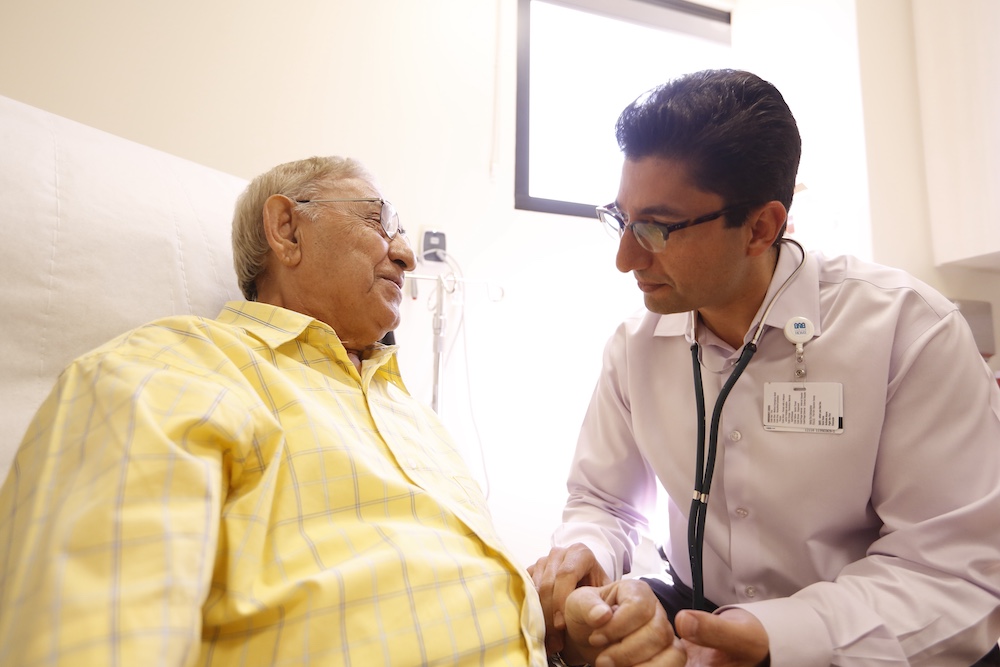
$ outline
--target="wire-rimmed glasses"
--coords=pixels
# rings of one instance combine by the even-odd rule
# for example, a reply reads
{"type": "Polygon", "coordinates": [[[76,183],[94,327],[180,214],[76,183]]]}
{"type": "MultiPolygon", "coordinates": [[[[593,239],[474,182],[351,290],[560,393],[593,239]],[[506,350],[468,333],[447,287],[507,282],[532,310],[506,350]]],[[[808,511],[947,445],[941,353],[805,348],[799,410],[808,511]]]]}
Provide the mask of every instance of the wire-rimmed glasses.
{"type": "Polygon", "coordinates": [[[380,203],[380,211],[379,222],[387,238],[391,239],[398,233],[405,234],[405,230],[400,226],[397,212],[394,206],[388,201],[381,198],[355,198],[351,199],[324,199],[302,200],[294,200],[299,204],[324,203],[338,203],[357,202],[380,203]]]}
{"type": "Polygon", "coordinates": [[[629,228],[631,228],[640,246],[650,252],[660,252],[665,248],[666,242],[670,233],[682,229],[714,220],[737,209],[748,207],[746,203],[728,206],[724,208],[689,220],[673,223],[664,223],[647,220],[638,220],[629,222],[615,203],[596,208],[597,217],[616,232],[620,239],[629,228]]]}

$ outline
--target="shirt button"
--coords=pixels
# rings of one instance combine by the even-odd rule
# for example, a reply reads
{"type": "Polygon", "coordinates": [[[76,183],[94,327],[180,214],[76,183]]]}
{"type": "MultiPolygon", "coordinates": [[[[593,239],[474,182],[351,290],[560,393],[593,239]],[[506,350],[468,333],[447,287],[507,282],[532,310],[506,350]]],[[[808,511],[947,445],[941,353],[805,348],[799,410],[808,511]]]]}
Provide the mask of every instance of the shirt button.
{"type": "Polygon", "coordinates": [[[740,441],[742,437],[742,433],[737,430],[735,430],[730,433],[730,439],[735,442],[740,441]]]}
{"type": "Polygon", "coordinates": [[[747,597],[751,598],[755,598],[757,594],[755,587],[751,586],[747,586],[745,589],[745,593],[747,597]]]}
{"type": "Polygon", "coordinates": [[[741,518],[746,518],[749,514],[749,510],[745,509],[747,508],[740,507],[735,510],[735,513],[741,518]]]}

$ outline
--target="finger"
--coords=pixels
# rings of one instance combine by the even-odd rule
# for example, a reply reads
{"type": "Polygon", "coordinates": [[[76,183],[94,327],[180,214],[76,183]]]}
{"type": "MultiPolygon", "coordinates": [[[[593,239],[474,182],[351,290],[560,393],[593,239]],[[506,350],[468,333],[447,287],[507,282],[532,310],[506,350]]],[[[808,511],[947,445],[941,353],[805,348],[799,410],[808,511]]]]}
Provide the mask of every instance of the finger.
{"type": "Polygon", "coordinates": [[[567,598],[564,611],[566,624],[565,637],[566,644],[574,655],[588,663],[596,657],[598,650],[604,644],[593,640],[594,628],[604,624],[612,617],[613,610],[605,601],[602,590],[586,586],[575,589],[567,598]]]}
{"type": "Polygon", "coordinates": [[[613,615],[594,637],[603,644],[621,640],[649,623],[655,622],[662,625],[666,617],[662,607],[649,586],[644,582],[632,579],[620,581],[613,585],[601,589],[605,596],[605,601],[614,611],[613,615]],[[657,619],[658,614],[663,618],[657,619]]]}
{"type": "Polygon", "coordinates": [[[713,648],[725,648],[739,642],[741,638],[737,627],[718,616],[703,611],[689,610],[684,610],[679,612],[675,619],[675,627],[677,635],[690,642],[702,646],[713,648]]]}
{"type": "Polygon", "coordinates": [[[648,661],[635,666],[637,667],[685,667],[688,663],[688,655],[678,640],[675,644],[661,652],[648,661]]]}
{"type": "Polygon", "coordinates": [[[682,645],[681,640],[676,640],[673,645],[665,649],[649,659],[639,663],[618,663],[607,657],[602,658],[603,654],[599,655],[594,662],[594,667],[607,667],[612,664],[616,667],[623,664],[629,664],[633,667],[682,667],[689,666],[688,659],[688,655],[682,645]]]}
{"type": "Polygon", "coordinates": [[[718,614],[689,610],[679,612],[675,620],[677,634],[692,645],[714,649],[732,659],[750,664],[756,664],[767,656],[769,651],[769,643],[767,633],[760,621],[745,609],[733,608],[718,614]]]}
{"type": "Polygon", "coordinates": [[[549,554],[539,559],[529,569],[541,604],[546,631],[545,638],[546,649],[551,654],[562,650],[564,641],[563,632],[557,629],[555,623],[555,612],[561,612],[561,608],[557,608],[556,603],[553,598],[554,570],[553,566],[559,560],[564,549],[554,547],[549,554]]]}
{"type": "Polygon", "coordinates": [[[565,609],[565,617],[568,631],[575,637],[584,633],[589,635],[592,630],[599,627],[611,619],[613,611],[602,596],[602,591],[592,587],[581,587],[573,591],[567,598],[565,609]]]}
{"type": "Polygon", "coordinates": [[[618,606],[610,620],[596,632],[594,639],[603,639],[597,635],[603,634],[609,646],[598,656],[606,659],[597,663],[610,661],[615,665],[632,665],[647,664],[669,664],[678,660],[676,654],[684,652],[679,643],[675,648],[675,637],[665,611],[646,583],[635,580],[626,580],[617,583],[614,592],[618,606]]]}
{"type": "Polygon", "coordinates": [[[532,568],[532,577],[541,602],[546,629],[546,648],[549,653],[562,651],[566,642],[566,624],[564,610],[566,599],[582,582],[593,577],[592,572],[595,568],[601,572],[601,577],[607,578],[590,549],[581,544],[575,544],[568,548],[553,547],[548,555],[538,560],[532,568]]]}
{"type": "Polygon", "coordinates": [[[602,667],[606,665],[685,665],[685,655],[683,647],[676,639],[664,612],[653,621],[619,641],[611,644],[601,651],[594,663],[595,667],[602,667]]]}
{"type": "Polygon", "coordinates": [[[590,549],[581,544],[574,544],[560,554],[561,557],[557,563],[553,563],[552,602],[553,608],[561,613],[553,614],[554,627],[558,629],[566,627],[562,613],[567,598],[580,584],[589,584],[593,577],[594,568],[601,569],[590,549]]]}

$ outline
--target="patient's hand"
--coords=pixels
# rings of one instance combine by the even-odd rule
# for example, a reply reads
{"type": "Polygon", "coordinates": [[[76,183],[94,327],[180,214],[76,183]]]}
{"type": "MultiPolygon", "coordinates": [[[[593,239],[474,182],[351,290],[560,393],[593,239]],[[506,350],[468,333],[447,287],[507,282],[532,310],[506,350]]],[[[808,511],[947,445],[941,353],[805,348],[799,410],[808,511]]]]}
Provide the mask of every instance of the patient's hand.
{"type": "Polygon", "coordinates": [[[567,597],[564,612],[567,640],[563,655],[569,664],[588,663],[597,667],[627,667],[640,664],[652,667],[682,667],[686,661],[685,651],[675,637],[664,610],[647,584],[639,580],[623,580],[599,588],[585,587],[578,588],[567,597]]]}
{"type": "Polygon", "coordinates": [[[544,614],[546,628],[545,643],[547,652],[551,654],[561,651],[564,645],[565,625],[563,610],[567,596],[579,586],[603,586],[610,580],[589,548],[582,544],[576,543],[567,548],[555,547],[545,556],[528,568],[539,595],[544,614]]]}

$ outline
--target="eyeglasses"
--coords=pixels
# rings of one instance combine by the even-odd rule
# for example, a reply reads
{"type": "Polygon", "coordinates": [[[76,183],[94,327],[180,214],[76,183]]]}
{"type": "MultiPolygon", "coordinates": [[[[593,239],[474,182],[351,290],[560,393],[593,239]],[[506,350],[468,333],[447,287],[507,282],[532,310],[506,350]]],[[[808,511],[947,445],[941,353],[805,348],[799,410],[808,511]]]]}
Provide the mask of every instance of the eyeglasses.
{"type": "Polygon", "coordinates": [[[381,198],[361,198],[357,199],[325,199],[303,200],[295,200],[299,204],[324,203],[340,203],[357,202],[380,203],[380,213],[379,222],[387,238],[391,239],[398,233],[405,234],[405,230],[400,226],[397,212],[393,205],[388,201],[381,198]]]}
{"type": "Polygon", "coordinates": [[[670,233],[692,226],[712,221],[728,213],[738,209],[748,207],[746,203],[729,206],[690,220],[674,223],[665,223],[643,220],[627,222],[624,215],[615,203],[596,208],[597,217],[615,231],[621,239],[625,231],[631,228],[640,246],[650,252],[659,252],[663,250],[670,233]]]}

